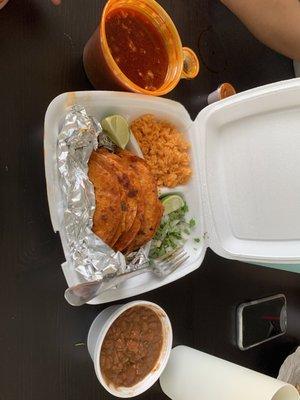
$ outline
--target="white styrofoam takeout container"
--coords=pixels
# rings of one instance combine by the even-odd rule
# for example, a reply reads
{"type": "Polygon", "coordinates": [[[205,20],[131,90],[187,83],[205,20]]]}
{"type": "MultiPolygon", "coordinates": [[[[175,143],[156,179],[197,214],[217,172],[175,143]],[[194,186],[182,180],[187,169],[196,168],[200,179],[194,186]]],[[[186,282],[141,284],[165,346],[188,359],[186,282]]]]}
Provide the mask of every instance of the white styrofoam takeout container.
{"type": "Polygon", "coordinates": [[[164,310],[156,304],[151,302],[138,300],[125,304],[111,306],[105,309],[96,317],[91,326],[88,335],[87,342],[88,350],[94,364],[95,372],[98,379],[105,389],[113,395],[117,397],[128,398],[136,396],[144,392],[148,389],[158,380],[164,369],[168,361],[172,347],[173,335],[170,321],[164,310]],[[161,353],[158,362],[150,373],[141,381],[132,387],[123,387],[117,388],[111,385],[107,384],[100,368],[100,357],[102,345],[105,337],[109,329],[117,318],[127,310],[135,306],[143,306],[152,309],[159,318],[162,324],[163,334],[163,341],[161,353]]]}
{"type": "Polygon", "coordinates": [[[144,113],[152,113],[173,123],[184,132],[191,145],[193,177],[187,185],[174,190],[183,192],[189,207],[189,215],[195,218],[197,226],[185,247],[190,257],[176,272],[161,280],[149,273],[129,280],[119,287],[106,292],[90,303],[97,304],[129,297],[154,289],[178,279],[199,267],[203,260],[207,247],[222,257],[253,263],[272,264],[300,264],[300,79],[293,79],[261,87],[241,93],[208,106],[199,113],[193,122],[186,109],[179,103],[166,99],[129,93],[97,91],[66,93],[55,98],[48,107],[45,118],[45,163],[49,208],[54,231],[60,233],[66,261],[62,266],[69,287],[83,280],[68,262],[68,250],[60,223],[63,211],[56,160],[56,145],[58,133],[68,105],[79,104],[85,106],[89,114],[99,119],[107,115],[116,113],[121,114],[130,121],[144,113]],[[199,245],[193,239],[198,237],[202,238],[199,245]]]}

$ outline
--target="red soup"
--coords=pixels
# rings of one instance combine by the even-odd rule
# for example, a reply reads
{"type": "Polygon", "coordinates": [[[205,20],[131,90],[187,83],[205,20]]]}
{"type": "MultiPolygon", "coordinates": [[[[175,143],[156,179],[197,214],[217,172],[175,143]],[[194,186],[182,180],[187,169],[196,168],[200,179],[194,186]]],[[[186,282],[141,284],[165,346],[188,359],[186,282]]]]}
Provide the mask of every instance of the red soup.
{"type": "Polygon", "coordinates": [[[140,87],[147,90],[157,90],[163,85],[167,73],[168,65],[168,54],[162,37],[148,18],[141,13],[131,9],[123,8],[112,11],[107,17],[105,27],[107,42],[111,53],[116,63],[127,78],[140,87]]]}

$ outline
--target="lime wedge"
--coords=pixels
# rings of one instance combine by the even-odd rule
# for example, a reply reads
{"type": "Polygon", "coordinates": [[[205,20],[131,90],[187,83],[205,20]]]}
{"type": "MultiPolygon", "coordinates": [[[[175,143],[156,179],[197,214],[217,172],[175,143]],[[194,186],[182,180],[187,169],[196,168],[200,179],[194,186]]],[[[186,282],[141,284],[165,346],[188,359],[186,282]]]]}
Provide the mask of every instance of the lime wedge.
{"type": "Polygon", "coordinates": [[[175,195],[169,195],[163,198],[162,200],[162,204],[164,207],[164,215],[170,214],[171,213],[179,209],[184,206],[185,203],[182,197],[178,195],[174,194],[175,195]]]}
{"type": "Polygon", "coordinates": [[[130,129],[127,120],[123,116],[119,115],[112,115],[105,118],[101,121],[101,125],[103,129],[109,138],[118,146],[124,150],[129,141],[130,137],[130,129]]]}

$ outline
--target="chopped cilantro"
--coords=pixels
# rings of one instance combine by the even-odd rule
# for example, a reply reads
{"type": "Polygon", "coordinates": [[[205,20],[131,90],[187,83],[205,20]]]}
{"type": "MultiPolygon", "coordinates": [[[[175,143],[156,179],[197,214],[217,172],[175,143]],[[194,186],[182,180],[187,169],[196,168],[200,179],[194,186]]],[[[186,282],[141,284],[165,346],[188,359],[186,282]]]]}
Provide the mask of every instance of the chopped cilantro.
{"type": "Polygon", "coordinates": [[[152,241],[150,252],[150,258],[154,259],[163,256],[172,252],[178,248],[183,246],[187,240],[189,235],[191,234],[191,230],[195,227],[196,223],[195,219],[192,218],[188,223],[186,220],[186,215],[188,211],[188,207],[186,202],[181,208],[167,215],[163,216],[160,226],[155,235],[152,241]]]}
{"type": "Polygon", "coordinates": [[[195,219],[193,217],[189,222],[189,224],[190,228],[191,228],[195,227],[196,223],[195,219]]]}

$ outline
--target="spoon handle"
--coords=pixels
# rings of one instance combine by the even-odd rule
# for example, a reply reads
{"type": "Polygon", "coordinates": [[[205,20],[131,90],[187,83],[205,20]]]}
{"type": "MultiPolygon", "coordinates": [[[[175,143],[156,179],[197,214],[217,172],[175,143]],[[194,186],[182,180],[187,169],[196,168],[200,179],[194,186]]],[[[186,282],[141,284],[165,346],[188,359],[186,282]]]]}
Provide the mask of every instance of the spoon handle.
{"type": "Polygon", "coordinates": [[[110,277],[105,278],[94,281],[87,282],[76,285],[66,289],[65,294],[65,298],[70,305],[77,306],[83,305],[93,299],[98,295],[118,285],[131,278],[147,272],[151,271],[148,266],[137,269],[134,271],[126,272],[115,277],[114,278],[110,277]]]}

